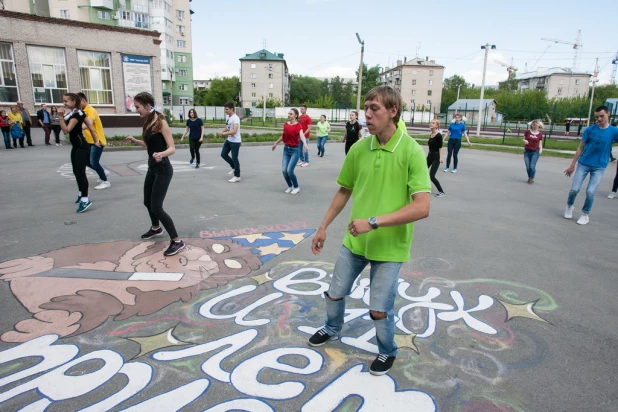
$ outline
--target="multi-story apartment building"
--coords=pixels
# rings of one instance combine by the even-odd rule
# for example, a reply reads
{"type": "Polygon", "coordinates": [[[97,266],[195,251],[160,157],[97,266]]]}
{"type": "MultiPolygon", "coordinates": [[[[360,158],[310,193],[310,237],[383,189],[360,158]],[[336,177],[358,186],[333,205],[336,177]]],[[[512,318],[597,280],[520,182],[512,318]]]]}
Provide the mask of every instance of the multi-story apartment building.
{"type": "Polygon", "coordinates": [[[212,79],[204,80],[195,80],[195,78],[193,82],[194,90],[198,91],[210,89],[212,81],[212,79]]]}
{"type": "Polygon", "coordinates": [[[251,54],[247,54],[240,59],[241,65],[240,77],[241,81],[241,93],[242,107],[247,108],[255,107],[257,104],[265,99],[277,99],[281,101],[283,105],[287,105],[290,101],[290,77],[287,64],[282,53],[272,53],[264,49],[251,54]]]}
{"type": "Polygon", "coordinates": [[[381,82],[392,87],[400,92],[405,106],[410,110],[420,110],[424,109],[436,113],[440,112],[443,85],[444,67],[438,64],[433,60],[418,58],[398,60],[396,67],[390,68],[387,66],[380,76],[381,82]]]}
{"type": "Polygon", "coordinates": [[[553,67],[555,68],[541,68],[533,72],[522,73],[516,77],[518,84],[518,90],[522,91],[529,90],[546,90],[548,98],[565,98],[585,96],[589,93],[589,85],[591,74],[583,72],[574,72],[570,69],[553,67]]]}
{"type": "Polygon", "coordinates": [[[160,34],[161,74],[164,105],[188,105],[193,103],[193,75],[191,29],[191,17],[190,0],[38,0],[34,1],[18,0],[5,0],[5,10],[34,14],[40,16],[61,18],[104,25],[158,31],[160,34]]]}

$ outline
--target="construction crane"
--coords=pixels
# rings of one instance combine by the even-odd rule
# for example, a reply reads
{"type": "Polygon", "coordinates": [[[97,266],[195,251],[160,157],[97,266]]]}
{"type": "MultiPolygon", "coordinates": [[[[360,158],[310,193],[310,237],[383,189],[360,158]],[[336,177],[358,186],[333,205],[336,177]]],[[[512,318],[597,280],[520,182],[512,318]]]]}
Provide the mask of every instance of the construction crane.
{"type": "Polygon", "coordinates": [[[551,45],[549,45],[541,54],[537,60],[535,61],[533,67],[532,65],[532,69],[536,69],[540,60],[541,60],[544,55],[551,47],[551,45]]]}
{"type": "Polygon", "coordinates": [[[616,52],[616,56],[613,61],[612,59],[612,65],[614,66],[612,69],[612,74],[610,78],[609,77],[609,82],[612,84],[616,84],[616,69],[618,69],[618,52],[616,52]]]}
{"type": "Polygon", "coordinates": [[[519,70],[511,64],[512,65],[509,65],[499,60],[494,60],[494,62],[506,68],[506,69],[508,73],[508,80],[514,79],[516,75],[516,71],[519,70]]]}
{"type": "Polygon", "coordinates": [[[573,67],[572,68],[573,72],[579,68],[580,54],[580,50],[583,46],[581,42],[581,30],[578,30],[578,33],[574,43],[572,42],[555,39],[549,38],[542,38],[541,40],[570,45],[573,47],[574,51],[573,67]]]}

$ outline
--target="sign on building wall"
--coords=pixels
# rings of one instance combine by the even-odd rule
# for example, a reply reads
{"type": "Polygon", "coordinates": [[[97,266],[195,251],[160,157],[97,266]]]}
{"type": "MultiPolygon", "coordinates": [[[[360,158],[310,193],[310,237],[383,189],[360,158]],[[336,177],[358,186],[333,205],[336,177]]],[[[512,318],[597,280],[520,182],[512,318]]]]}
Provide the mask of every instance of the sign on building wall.
{"type": "Polygon", "coordinates": [[[147,92],[152,93],[151,59],[149,57],[129,55],[122,55],[125,96],[125,108],[126,112],[136,112],[133,99],[135,95],[141,92],[147,92]]]}

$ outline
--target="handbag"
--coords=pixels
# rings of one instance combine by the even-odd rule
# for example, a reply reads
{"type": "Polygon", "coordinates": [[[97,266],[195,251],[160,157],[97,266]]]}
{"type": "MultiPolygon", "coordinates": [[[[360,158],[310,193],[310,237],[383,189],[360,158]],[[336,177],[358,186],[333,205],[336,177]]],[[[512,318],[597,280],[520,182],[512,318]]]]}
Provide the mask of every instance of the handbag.
{"type": "Polygon", "coordinates": [[[23,134],[22,130],[19,125],[20,124],[14,124],[11,128],[11,137],[14,139],[19,139],[23,138],[23,134]]]}

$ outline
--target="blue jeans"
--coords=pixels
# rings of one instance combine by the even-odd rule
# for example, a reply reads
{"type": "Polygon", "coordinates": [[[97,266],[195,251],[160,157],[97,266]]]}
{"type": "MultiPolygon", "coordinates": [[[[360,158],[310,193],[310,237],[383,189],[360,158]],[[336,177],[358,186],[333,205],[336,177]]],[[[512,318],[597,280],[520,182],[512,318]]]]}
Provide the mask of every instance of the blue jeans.
{"type": "Polygon", "coordinates": [[[362,256],[353,254],[350,250],[342,245],[335,267],[329,290],[325,299],[327,318],[325,329],[329,335],[338,335],[341,331],[345,313],[345,296],[350,294],[353,283],[368,264],[370,264],[370,311],[385,312],[387,317],[377,321],[373,316],[376,333],[376,339],[379,353],[390,356],[396,356],[398,348],[394,340],[395,335],[394,306],[398,282],[398,277],[402,264],[401,262],[383,262],[371,261],[362,256]]]}
{"type": "MultiPolygon", "coordinates": [[[[298,147],[294,147],[286,145],[283,150],[282,163],[282,172],[285,180],[289,187],[297,188],[299,187],[297,179],[294,170],[297,164],[300,154],[298,147]]],[[[302,145],[301,148],[302,151],[302,145]]]]}
{"type": "Polygon", "coordinates": [[[7,148],[7,149],[11,147],[11,139],[10,130],[2,130],[2,132],[4,140],[5,148],[7,148]]]}
{"type": "Polygon", "coordinates": [[[524,159],[528,176],[531,180],[535,178],[536,170],[536,164],[538,160],[540,155],[538,150],[534,151],[524,150],[524,159]]]}
{"type": "Polygon", "coordinates": [[[576,197],[582,186],[587,174],[590,173],[589,183],[586,190],[586,199],[582,211],[589,215],[595,198],[595,194],[606,168],[595,168],[578,163],[574,174],[572,186],[568,196],[567,205],[569,206],[573,206],[576,197]]]}
{"type": "Polygon", "coordinates": [[[447,153],[446,168],[450,168],[451,158],[453,156],[454,163],[453,168],[457,170],[458,162],[458,154],[461,147],[462,142],[460,137],[459,139],[453,138],[449,138],[447,145],[447,153]]]}
{"type": "Polygon", "coordinates": [[[328,138],[328,136],[318,136],[317,141],[318,151],[324,154],[325,145],[328,138]]]}
{"type": "MultiPolygon", "coordinates": [[[[304,151],[304,147],[301,140],[300,142],[299,140],[299,159],[304,162],[309,163],[309,156],[308,151],[304,151]]],[[[309,138],[306,138],[307,147],[308,146],[310,141],[309,138]]]]}
{"type": "Polygon", "coordinates": [[[234,171],[234,177],[240,177],[240,166],[238,157],[241,144],[240,142],[230,142],[229,140],[225,140],[221,153],[221,157],[227,162],[234,171]],[[229,153],[232,152],[232,156],[230,159],[229,153]]]}
{"type": "Polygon", "coordinates": [[[98,147],[93,144],[91,146],[88,166],[96,172],[102,181],[108,181],[104,170],[100,164],[100,159],[102,155],[103,149],[104,151],[104,146],[98,147]]]}

